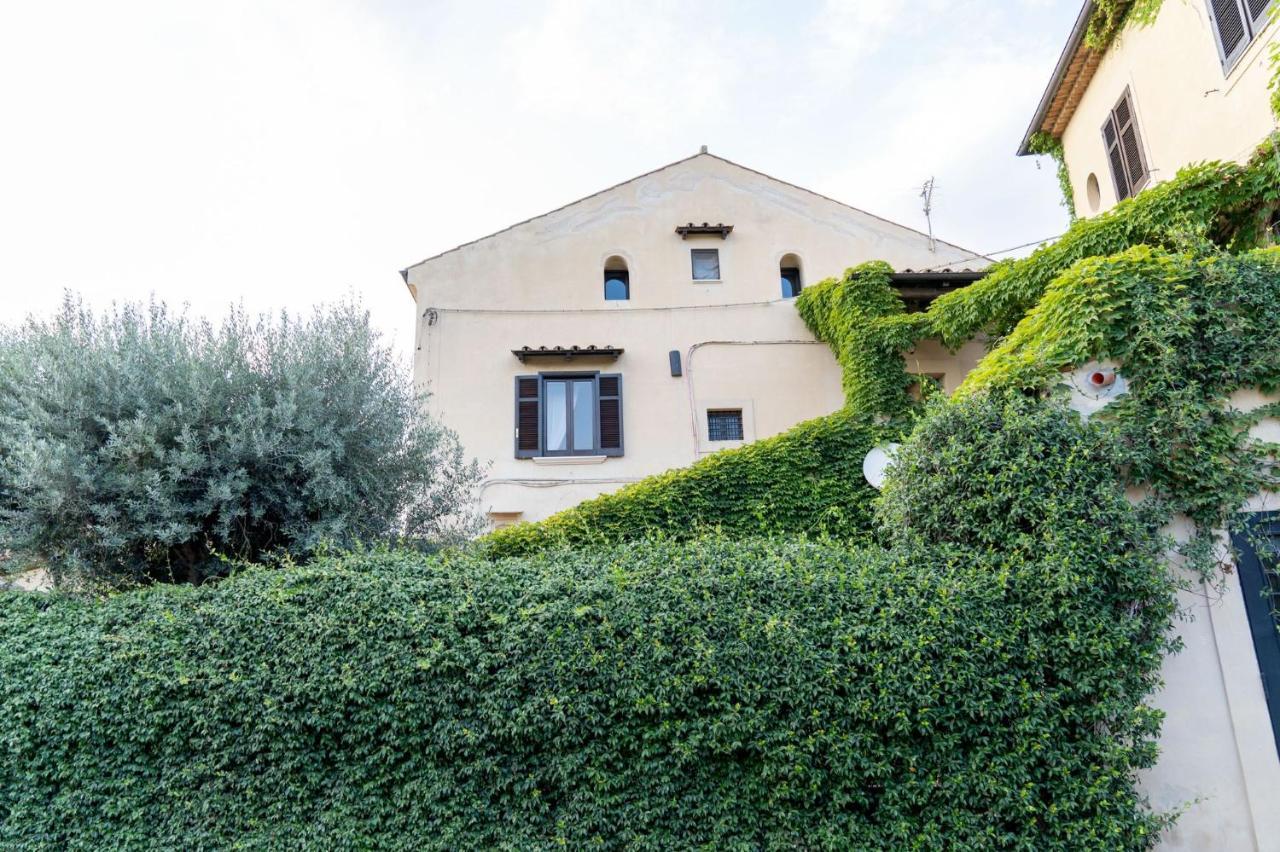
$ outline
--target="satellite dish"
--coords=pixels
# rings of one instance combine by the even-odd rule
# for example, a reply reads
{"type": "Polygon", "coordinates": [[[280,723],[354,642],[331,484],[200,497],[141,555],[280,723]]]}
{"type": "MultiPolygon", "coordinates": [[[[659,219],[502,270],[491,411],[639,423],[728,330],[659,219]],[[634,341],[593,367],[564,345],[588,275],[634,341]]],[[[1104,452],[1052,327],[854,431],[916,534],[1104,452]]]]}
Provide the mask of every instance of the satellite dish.
{"type": "Polygon", "coordinates": [[[900,447],[899,443],[889,443],[872,448],[866,455],[863,464],[863,474],[867,482],[876,489],[882,489],[888,469],[895,459],[900,447]]]}

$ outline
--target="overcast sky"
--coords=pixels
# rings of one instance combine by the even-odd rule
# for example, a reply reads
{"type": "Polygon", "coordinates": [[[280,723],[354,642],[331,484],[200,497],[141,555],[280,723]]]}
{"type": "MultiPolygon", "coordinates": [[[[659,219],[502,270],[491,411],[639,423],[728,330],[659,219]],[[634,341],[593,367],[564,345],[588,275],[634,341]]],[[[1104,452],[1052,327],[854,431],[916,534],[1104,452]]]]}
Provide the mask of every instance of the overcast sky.
{"type": "Polygon", "coordinates": [[[935,175],[935,232],[977,251],[993,251],[1059,233],[1067,225],[1051,164],[1013,155],[1080,5],[1078,0],[837,0],[808,2],[560,0],[503,3],[401,0],[0,2],[0,322],[54,309],[66,287],[97,303],[157,296],[216,317],[234,300],[254,309],[300,309],[354,292],[403,353],[411,347],[413,311],[397,270],[427,256],[693,153],[704,143],[711,152],[913,227],[924,228],[919,185],[935,175]]]}

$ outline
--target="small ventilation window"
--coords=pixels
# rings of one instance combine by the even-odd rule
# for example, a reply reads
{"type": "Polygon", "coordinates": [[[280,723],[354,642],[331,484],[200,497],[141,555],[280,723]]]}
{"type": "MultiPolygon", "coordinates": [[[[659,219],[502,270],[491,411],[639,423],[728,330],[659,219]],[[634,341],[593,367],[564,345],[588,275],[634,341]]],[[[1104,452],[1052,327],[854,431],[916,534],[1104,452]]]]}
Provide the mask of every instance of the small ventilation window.
{"type": "Polygon", "coordinates": [[[619,257],[615,256],[606,260],[603,279],[604,283],[604,299],[611,301],[625,301],[630,299],[629,272],[625,260],[619,257]]]}
{"type": "Polygon", "coordinates": [[[721,276],[719,260],[718,249],[691,249],[692,276],[693,280],[720,280],[721,276]]]}
{"type": "Polygon", "coordinates": [[[802,290],[800,260],[795,254],[787,254],[780,260],[780,278],[782,298],[787,299],[797,297],[802,290]]]}
{"type": "Polygon", "coordinates": [[[708,441],[740,441],[744,438],[742,414],[741,409],[707,410],[708,436],[708,441]]]}

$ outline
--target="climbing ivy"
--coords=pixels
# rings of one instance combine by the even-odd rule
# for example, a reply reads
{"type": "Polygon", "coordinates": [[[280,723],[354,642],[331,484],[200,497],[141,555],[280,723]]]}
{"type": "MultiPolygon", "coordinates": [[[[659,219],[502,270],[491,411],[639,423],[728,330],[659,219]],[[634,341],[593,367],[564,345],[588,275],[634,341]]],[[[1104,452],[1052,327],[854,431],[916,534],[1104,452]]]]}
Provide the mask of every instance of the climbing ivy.
{"type": "Polygon", "coordinates": [[[1139,245],[1174,249],[1194,242],[1223,251],[1244,251],[1269,241],[1268,220],[1280,201],[1280,170],[1269,143],[1263,146],[1250,164],[1212,163],[1186,168],[1174,178],[1122,202],[1101,216],[1078,220],[1062,237],[1025,258],[996,263],[979,282],[936,299],[925,312],[908,313],[892,287],[887,266],[877,261],[848,270],[842,278],[823,281],[801,293],[796,308],[817,337],[831,345],[844,371],[847,404],[862,412],[897,418],[917,405],[908,392],[913,381],[900,354],[922,339],[936,339],[952,351],[979,336],[998,344],[1041,301],[1053,280],[1078,262],[1093,257],[1105,257],[1139,245]]]}
{"type": "Polygon", "coordinates": [[[970,374],[959,392],[960,397],[989,389],[1048,390],[1061,383],[1062,371],[1097,358],[1119,362],[1128,391],[1097,416],[1101,426],[1115,433],[1128,481],[1144,488],[1172,513],[1186,515],[1198,531],[1182,549],[1206,575],[1215,567],[1211,531],[1228,526],[1230,516],[1251,495],[1280,485],[1271,461],[1280,446],[1252,437],[1250,430],[1269,409],[1258,405],[1233,405],[1233,393],[1253,391],[1272,393],[1280,388],[1280,337],[1275,332],[1280,313],[1280,258],[1273,249],[1236,255],[1214,250],[1177,253],[1139,245],[1117,255],[1080,261],[1054,280],[1042,300],[1003,343],[970,374]]]}
{"type": "Polygon", "coordinates": [[[1095,0],[1093,12],[1088,23],[1085,38],[1086,45],[1098,51],[1105,51],[1122,31],[1131,23],[1140,26],[1146,26],[1153,23],[1162,5],[1163,0],[1095,0]]]}
{"type": "Polygon", "coordinates": [[[899,434],[895,429],[879,425],[847,408],[828,416],[805,422],[777,436],[713,454],[686,468],[666,472],[582,503],[537,523],[522,523],[498,530],[481,540],[478,547],[490,557],[520,555],[557,547],[598,547],[655,535],[684,540],[712,531],[735,536],[801,534],[853,539],[869,530],[874,491],[861,476],[862,459],[870,448],[899,434]]]}
{"type": "Polygon", "coordinates": [[[891,283],[892,268],[885,262],[872,261],[848,270],[842,278],[824,280],[803,290],[796,304],[799,314],[818,339],[830,345],[842,369],[842,381],[848,408],[853,411],[890,416],[902,415],[912,405],[908,392],[913,380],[902,366],[902,353],[912,345],[918,336],[910,325],[885,323],[888,318],[905,316],[905,305],[891,283]]]}
{"type": "Polygon", "coordinates": [[[1062,140],[1044,131],[1038,131],[1029,138],[1027,148],[1033,154],[1050,156],[1056,164],[1056,173],[1062,195],[1062,204],[1068,210],[1069,219],[1073,222],[1078,218],[1074,198],[1074,192],[1066,160],[1062,140]]]}

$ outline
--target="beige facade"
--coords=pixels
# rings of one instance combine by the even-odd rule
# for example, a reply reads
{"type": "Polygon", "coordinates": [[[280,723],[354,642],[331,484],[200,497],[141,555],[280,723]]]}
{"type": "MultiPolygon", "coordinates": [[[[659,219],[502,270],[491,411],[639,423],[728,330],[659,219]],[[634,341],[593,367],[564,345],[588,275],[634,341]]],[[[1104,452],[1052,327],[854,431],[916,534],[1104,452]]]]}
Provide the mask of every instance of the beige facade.
{"type": "MultiPolygon", "coordinates": [[[[1103,54],[1085,47],[1080,26],[1069,42],[1020,151],[1025,155],[1030,134],[1042,130],[1062,140],[1078,215],[1091,216],[1113,207],[1121,197],[1104,133],[1113,111],[1128,91],[1145,175],[1134,175],[1135,191],[1173,177],[1184,166],[1209,160],[1244,161],[1277,126],[1270,105],[1270,55],[1279,30],[1264,11],[1255,23],[1246,19],[1262,4],[1243,0],[1234,14],[1229,0],[1212,4],[1207,0],[1164,0],[1154,21],[1146,26],[1129,25],[1103,54]],[[1214,6],[1233,18],[1221,22],[1232,54],[1225,57],[1214,6]]],[[[1094,4],[1086,2],[1081,19],[1085,22],[1094,4]]]]}
{"type": "MultiPolygon", "coordinates": [[[[490,464],[481,503],[494,524],[539,519],[587,498],[664,470],[685,466],[710,453],[781,432],[801,421],[833,412],[843,404],[840,371],[828,347],[815,341],[781,288],[780,269],[798,267],[803,286],[865,261],[880,258],[898,269],[985,265],[971,253],[858,210],[716,157],[704,152],[415,265],[403,272],[414,298],[417,321],[415,379],[430,396],[429,406],[460,435],[467,452],[490,464]],[[517,458],[516,377],[559,374],[588,375],[621,375],[621,449],[517,458]],[[588,346],[622,348],[622,355],[517,359],[513,349],[588,346]],[[604,300],[604,271],[625,265],[631,297],[623,302],[604,300]],[[711,434],[708,412],[740,413],[741,441],[711,434]],[[693,280],[691,251],[717,251],[720,275],[712,280],[693,280]],[[708,222],[734,226],[729,234],[678,234],[675,226],[708,222]],[[679,357],[681,376],[672,376],[672,352],[679,357]]],[[[976,343],[954,357],[927,343],[909,355],[913,371],[945,374],[945,385],[954,387],[983,351],[976,343]]],[[[543,441],[563,433],[561,389],[544,385],[542,419],[543,441]]]]}

